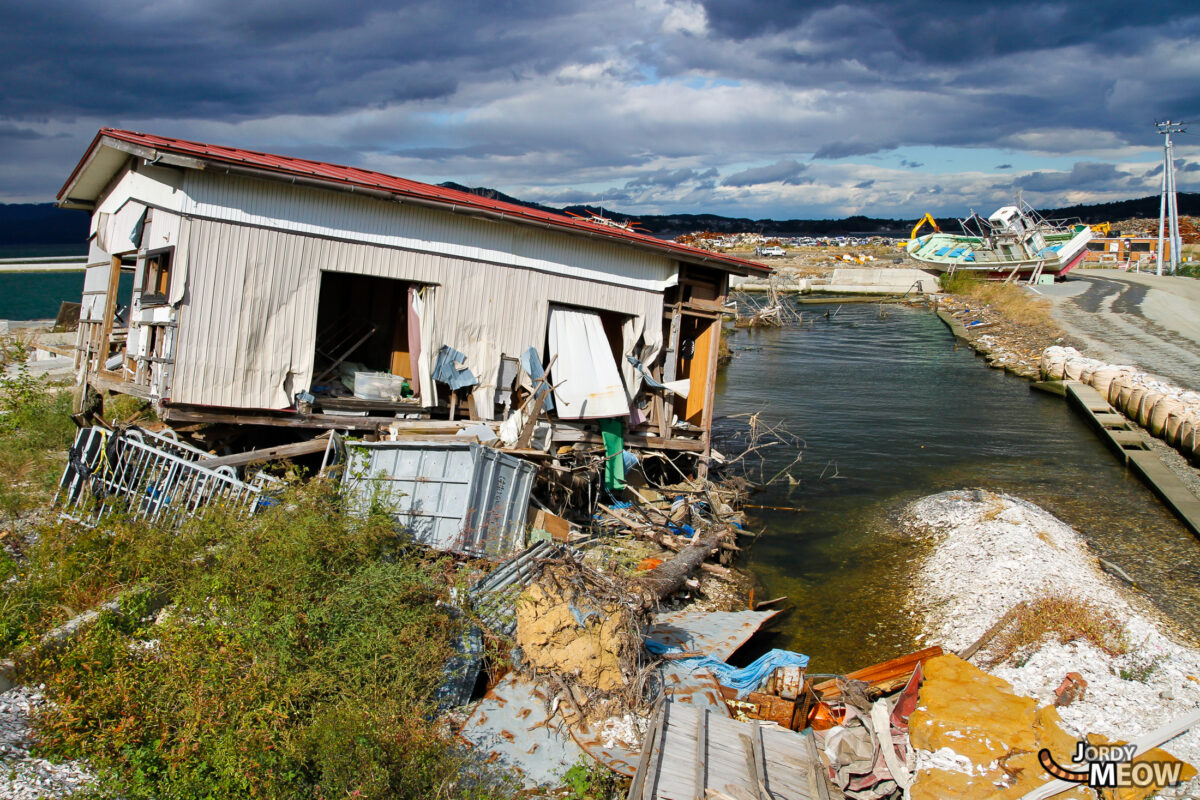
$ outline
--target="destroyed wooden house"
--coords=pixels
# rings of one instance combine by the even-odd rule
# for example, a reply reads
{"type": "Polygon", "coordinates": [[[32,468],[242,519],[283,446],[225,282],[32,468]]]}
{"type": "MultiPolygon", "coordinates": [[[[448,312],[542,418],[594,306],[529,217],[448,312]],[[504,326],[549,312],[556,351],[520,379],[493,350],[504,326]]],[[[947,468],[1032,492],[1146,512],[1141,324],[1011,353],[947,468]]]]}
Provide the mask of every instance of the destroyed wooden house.
{"type": "Polygon", "coordinates": [[[766,273],[768,267],[654,238],[603,220],[573,218],[357,168],[103,128],[58,194],[58,205],[91,211],[90,247],[77,343],[78,380],[96,389],[149,398],[168,424],[209,423],[342,430],[393,437],[451,434],[470,423],[496,424],[514,415],[513,386],[523,380],[533,399],[544,368],[554,391],[524,412],[549,422],[546,445],[602,441],[597,420],[618,420],[624,446],[695,453],[703,464],[708,454],[722,307],[730,274],[766,273]],[[118,292],[122,272],[134,274],[132,292],[118,292]]]}

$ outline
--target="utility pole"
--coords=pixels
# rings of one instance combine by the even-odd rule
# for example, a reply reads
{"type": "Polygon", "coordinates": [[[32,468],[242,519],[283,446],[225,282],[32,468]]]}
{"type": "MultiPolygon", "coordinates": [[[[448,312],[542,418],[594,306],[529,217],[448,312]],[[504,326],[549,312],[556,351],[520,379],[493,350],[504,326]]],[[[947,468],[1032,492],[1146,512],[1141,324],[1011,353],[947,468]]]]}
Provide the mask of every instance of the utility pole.
{"type": "Polygon", "coordinates": [[[1160,218],[1157,259],[1157,275],[1161,276],[1163,272],[1164,229],[1169,223],[1169,237],[1168,241],[1170,252],[1169,268],[1172,274],[1176,273],[1179,262],[1179,256],[1182,244],[1178,226],[1178,218],[1174,168],[1172,133],[1182,133],[1186,131],[1182,123],[1167,120],[1154,123],[1164,138],[1164,159],[1162,183],[1162,193],[1160,203],[1160,218]]]}

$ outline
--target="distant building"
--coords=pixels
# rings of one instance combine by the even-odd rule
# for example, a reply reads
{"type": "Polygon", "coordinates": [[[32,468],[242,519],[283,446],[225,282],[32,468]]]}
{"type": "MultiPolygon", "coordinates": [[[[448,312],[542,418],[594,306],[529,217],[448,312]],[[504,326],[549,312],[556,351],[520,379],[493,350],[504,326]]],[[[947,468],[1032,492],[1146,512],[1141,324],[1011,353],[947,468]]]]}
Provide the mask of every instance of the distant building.
{"type": "Polygon", "coordinates": [[[554,367],[556,436],[590,442],[582,420],[619,417],[643,444],[705,453],[709,445],[720,321],[730,274],[770,273],[761,265],[591,220],[575,219],[361,169],[112,129],[101,129],[57,197],[60,207],[88,209],[92,215],[78,345],[79,380],[98,389],[149,397],[167,422],[212,422],[367,430],[413,427],[454,414],[490,421],[502,417],[516,365],[523,355],[554,367]],[[687,397],[647,388],[644,373],[662,382],[690,380],[687,397]],[[118,277],[123,270],[134,274],[132,294],[118,297],[118,277]],[[626,357],[636,357],[647,370],[642,374],[626,357]]]}
{"type": "MultiPolygon", "coordinates": [[[[1158,237],[1133,236],[1135,237],[1111,236],[1110,237],[1094,238],[1088,243],[1084,261],[1088,264],[1122,264],[1129,262],[1136,264],[1140,262],[1157,262],[1158,237]]],[[[1170,257],[1170,242],[1168,236],[1164,240],[1164,261],[1170,257]]]]}

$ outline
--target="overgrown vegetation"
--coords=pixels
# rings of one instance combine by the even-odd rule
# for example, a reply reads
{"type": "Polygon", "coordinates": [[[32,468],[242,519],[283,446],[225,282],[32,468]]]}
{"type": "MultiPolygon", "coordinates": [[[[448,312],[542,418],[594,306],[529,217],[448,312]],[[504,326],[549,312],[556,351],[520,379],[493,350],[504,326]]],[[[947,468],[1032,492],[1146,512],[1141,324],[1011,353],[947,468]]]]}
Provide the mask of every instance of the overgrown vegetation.
{"type": "MultiPolygon", "coordinates": [[[[49,703],[35,719],[41,755],[84,760],[102,777],[101,796],[175,798],[511,797],[512,786],[475,763],[433,721],[432,697],[460,623],[442,604],[454,579],[454,563],[402,538],[388,515],[349,516],[333,487],[319,480],[288,487],[270,508],[246,520],[215,511],[170,531],[115,517],[94,530],[66,523],[42,523],[0,562],[0,654],[17,659],[24,682],[44,684],[49,703]],[[71,616],[118,595],[124,597],[120,613],[106,613],[62,650],[40,649],[40,635],[71,616]]],[[[0,452],[22,452],[62,467],[51,451],[69,439],[70,423],[55,397],[34,391],[5,395],[7,413],[0,428],[0,452]]]]}
{"type": "Polygon", "coordinates": [[[989,648],[987,661],[992,667],[1012,659],[1019,665],[1044,642],[1054,640],[1064,644],[1080,640],[1086,641],[1109,655],[1123,655],[1129,651],[1129,644],[1124,631],[1124,625],[1110,609],[1080,600],[1057,595],[1045,595],[1029,601],[1019,608],[1012,621],[995,639],[989,648]]]}
{"type": "Polygon", "coordinates": [[[74,433],[74,426],[69,417],[71,401],[67,390],[50,390],[26,370],[24,346],[17,340],[8,340],[3,343],[5,365],[11,361],[16,365],[14,374],[0,374],[0,471],[5,477],[0,483],[0,513],[5,527],[11,524],[13,517],[44,501],[51,495],[62,466],[62,454],[70,444],[74,433]]]}
{"type": "Polygon", "coordinates": [[[986,281],[974,274],[966,271],[958,271],[952,275],[944,274],[938,278],[942,291],[959,296],[981,306],[988,306],[1007,320],[1018,325],[1045,329],[1057,327],[1051,318],[1049,302],[1033,294],[1022,286],[995,281],[986,281]]]}

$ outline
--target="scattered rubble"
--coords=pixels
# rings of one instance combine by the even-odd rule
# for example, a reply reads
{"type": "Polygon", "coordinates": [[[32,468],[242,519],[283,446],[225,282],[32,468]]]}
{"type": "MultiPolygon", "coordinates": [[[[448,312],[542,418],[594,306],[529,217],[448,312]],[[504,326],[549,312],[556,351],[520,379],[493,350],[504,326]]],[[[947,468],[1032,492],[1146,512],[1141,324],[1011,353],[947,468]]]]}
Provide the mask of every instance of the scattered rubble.
{"type": "Polygon", "coordinates": [[[52,763],[31,753],[33,742],[30,720],[32,716],[46,701],[39,691],[30,687],[16,686],[0,694],[0,798],[7,800],[33,800],[46,797],[65,797],[88,786],[94,779],[84,765],[76,762],[52,763]]]}

